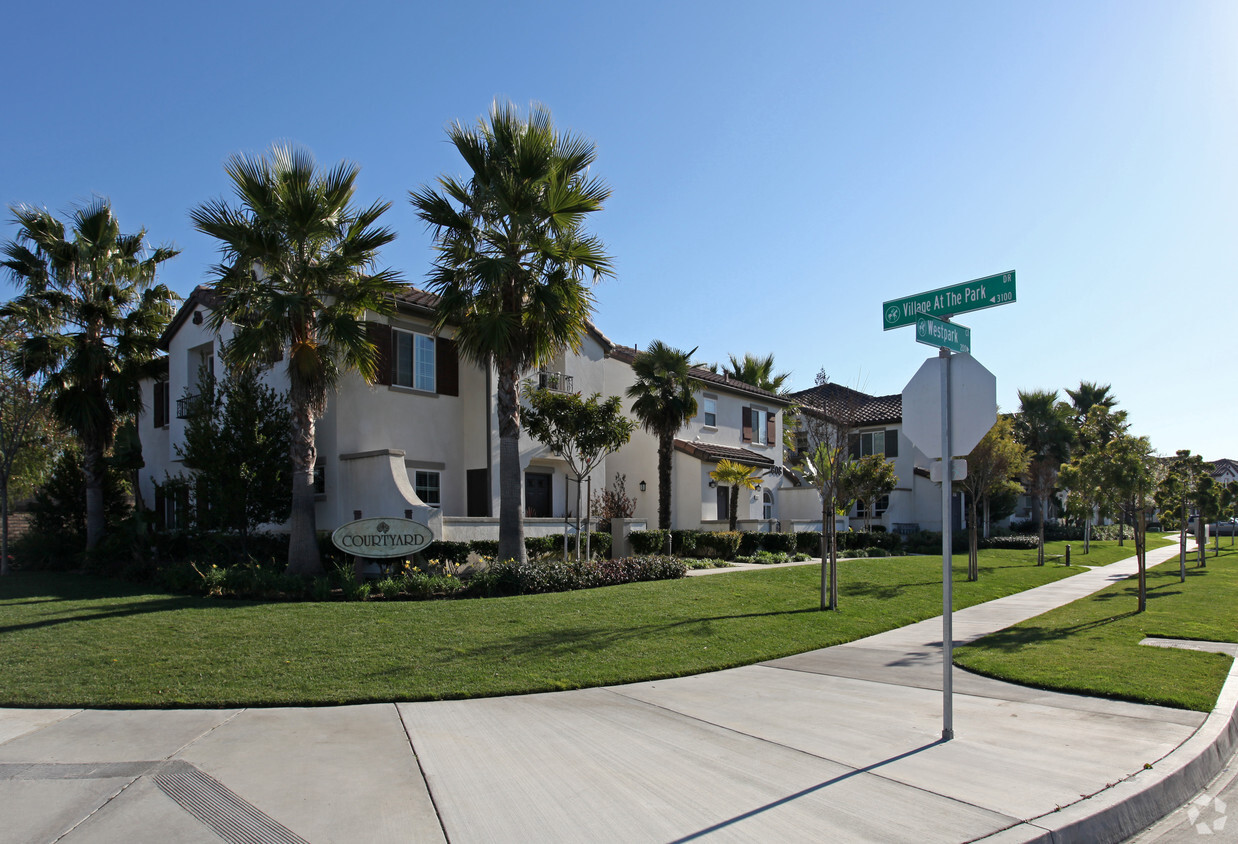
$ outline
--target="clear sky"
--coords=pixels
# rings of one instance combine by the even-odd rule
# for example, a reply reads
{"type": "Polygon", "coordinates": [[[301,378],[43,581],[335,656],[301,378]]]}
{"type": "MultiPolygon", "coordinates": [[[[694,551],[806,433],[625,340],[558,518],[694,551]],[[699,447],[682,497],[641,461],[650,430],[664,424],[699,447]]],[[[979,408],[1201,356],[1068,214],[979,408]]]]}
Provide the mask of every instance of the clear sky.
{"type": "MultiPolygon", "coordinates": [[[[8,96],[0,126],[0,202],[40,204],[60,213],[99,194],[110,198],[123,227],[184,250],[162,276],[181,295],[206,280],[216,247],[188,223],[189,207],[228,192],[222,164],[234,152],[259,154],[278,140],[306,145],[324,166],[345,158],[362,165],[358,201],[391,200],[385,222],[400,232],[383,261],[420,284],[428,268],[431,240],[407,203],[407,191],[465,167],[444,137],[447,123],[476,121],[496,98],[549,105],[559,126],[593,138],[600,152],[594,170],[612,186],[613,198],[591,224],[613,254],[618,274],[597,288],[596,325],[616,342],[643,347],[655,338],[725,363],[728,354],[771,353],[799,390],[822,368],[837,382],[877,394],[898,393],[933,349],[914,342],[912,329],[882,332],[882,301],[1012,269],[1018,273],[1018,303],[958,317],[971,330],[975,357],[997,375],[1001,409],[1015,409],[1018,389],[1076,387],[1081,379],[1110,384],[1134,427],[1164,453],[1187,447],[1209,459],[1238,456],[1235,326],[1238,316],[1238,4],[1230,0],[1119,0],[1115,2],[547,2],[115,2],[10,3],[2,11],[8,96]]],[[[5,213],[0,240],[17,234],[5,213]]]]}

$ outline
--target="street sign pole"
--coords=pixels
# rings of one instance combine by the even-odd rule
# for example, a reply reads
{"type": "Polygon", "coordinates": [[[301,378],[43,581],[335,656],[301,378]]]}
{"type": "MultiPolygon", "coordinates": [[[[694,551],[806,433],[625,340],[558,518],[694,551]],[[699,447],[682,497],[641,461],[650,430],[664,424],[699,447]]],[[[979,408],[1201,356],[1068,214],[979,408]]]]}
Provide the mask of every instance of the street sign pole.
{"type": "Polygon", "coordinates": [[[942,547],[943,573],[943,740],[951,740],[954,736],[952,710],[952,473],[949,469],[953,455],[951,447],[950,378],[951,353],[943,347],[938,354],[944,360],[941,368],[942,444],[943,471],[942,476],[942,547]]]}

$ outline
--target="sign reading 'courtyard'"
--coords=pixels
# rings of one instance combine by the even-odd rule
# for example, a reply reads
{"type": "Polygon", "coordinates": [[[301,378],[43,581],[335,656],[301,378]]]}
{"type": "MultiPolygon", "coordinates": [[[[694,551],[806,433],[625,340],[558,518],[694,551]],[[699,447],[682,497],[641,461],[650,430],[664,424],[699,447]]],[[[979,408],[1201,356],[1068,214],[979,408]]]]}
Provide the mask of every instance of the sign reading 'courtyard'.
{"type": "Polygon", "coordinates": [[[346,523],[332,533],[332,543],[343,551],[360,557],[379,558],[406,557],[424,549],[435,539],[429,527],[413,520],[400,518],[369,518],[346,523]]]}
{"type": "Polygon", "coordinates": [[[915,324],[919,316],[945,317],[1010,303],[1016,301],[1015,271],[1002,273],[894,300],[883,302],[883,331],[915,324]]]}

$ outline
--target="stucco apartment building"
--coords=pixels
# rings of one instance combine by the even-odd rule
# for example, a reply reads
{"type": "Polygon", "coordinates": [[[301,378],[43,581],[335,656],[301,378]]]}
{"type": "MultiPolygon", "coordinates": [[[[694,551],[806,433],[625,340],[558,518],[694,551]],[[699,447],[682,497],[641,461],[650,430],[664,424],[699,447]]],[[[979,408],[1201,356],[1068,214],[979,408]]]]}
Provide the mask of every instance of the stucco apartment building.
{"type": "MultiPolygon", "coordinates": [[[[497,537],[499,447],[495,374],[459,358],[450,327],[436,335],[431,328],[435,295],[412,287],[397,298],[393,316],[367,315],[368,332],[382,354],[379,383],[368,386],[355,372],[344,376],[317,427],[317,525],[328,531],[355,518],[404,515],[430,525],[439,538],[458,540],[497,537]]],[[[675,527],[717,529],[725,525],[724,491],[712,486],[709,473],[724,456],[747,463],[762,472],[762,488],[740,502],[740,517],[746,528],[778,529],[783,489],[782,413],[789,400],[699,367],[692,369],[699,411],[682,429],[674,444],[672,517],[675,527]]],[[[145,462],[140,491],[166,525],[176,525],[183,504],[159,493],[165,478],[187,474],[177,452],[203,373],[224,377],[220,349],[232,336],[226,324],[217,335],[209,327],[211,309],[218,304],[210,287],[201,285],[187,298],[160,340],[167,362],[166,375],[143,384],[146,411],[138,422],[145,462]]],[[[591,326],[578,352],[566,352],[541,371],[528,373],[532,386],[585,394],[619,395],[631,416],[626,390],[636,381],[631,366],[638,349],[617,345],[591,326]]],[[[565,462],[526,434],[521,439],[526,535],[559,533],[576,498],[565,462]]],[[[594,493],[612,482],[616,472],[625,476],[628,494],[636,499],[635,517],[657,525],[657,439],[638,427],[629,444],[607,458],[588,479],[594,493]]],[[[276,362],[264,377],[276,390],[287,388],[281,364],[276,362]]]]}

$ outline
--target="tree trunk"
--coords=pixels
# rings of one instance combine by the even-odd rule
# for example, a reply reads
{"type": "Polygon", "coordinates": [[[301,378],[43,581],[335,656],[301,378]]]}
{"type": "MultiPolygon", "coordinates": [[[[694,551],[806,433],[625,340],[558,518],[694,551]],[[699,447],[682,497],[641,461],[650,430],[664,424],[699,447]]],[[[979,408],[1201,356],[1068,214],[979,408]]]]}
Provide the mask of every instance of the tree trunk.
{"type": "Polygon", "coordinates": [[[729,502],[729,530],[733,532],[736,531],[738,510],[739,486],[732,486],[730,491],[729,502]]]}
{"type": "Polygon", "coordinates": [[[520,433],[520,410],[518,392],[518,371],[514,364],[499,366],[497,389],[497,403],[500,446],[499,472],[500,478],[500,498],[498,559],[502,561],[513,560],[519,563],[527,563],[527,553],[524,540],[523,484],[519,449],[520,433]]]}
{"type": "Polygon", "coordinates": [[[86,550],[94,548],[103,537],[106,531],[106,514],[104,504],[104,482],[105,476],[104,449],[101,443],[83,441],[83,470],[86,486],[86,550]]]}
{"type": "Polygon", "coordinates": [[[658,450],[658,472],[659,496],[658,517],[660,530],[671,530],[671,475],[672,465],[673,435],[660,435],[658,450]]]}
{"type": "Polygon", "coordinates": [[[1037,565],[1042,567],[1045,563],[1045,514],[1047,506],[1047,495],[1043,500],[1040,506],[1038,525],[1038,548],[1037,565]]]}
{"type": "Polygon", "coordinates": [[[990,538],[991,524],[991,519],[990,500],[987,494],[984,498],[984,538],[990,538]]]}
{"type": "Polygon", "coordinates": [[[575,555],[574,559],[579,562],[581,558],[581,546],[582,508],[582,492],[581,488],[583,478],[579,476],[576,479],[576,530],[575,555]]]}
{"type": "Polygon", "coordinates": [[[292,469],[292,496],[289,523],[289,538],[287,574],[313,577],[321,575],[324,571],[317,542],[314,494],[314,467],[317,459],[315,421],[309,401],[296,403],[292,410],[292,436],[290,450],[292,469]]]}
{"type": "Polygon", "coordinates": [[[1185,570],[1186,548],[1187,543],[1186,536],[1186,530],[1188,518],[1187,502],[1184,496],[1182,506],[1182,520],[1180,526],[1180,582],[1185,582],[1186,568],[1185,570]]]}
{"type": "Polygon", "coordinates": [[[0,577],[4,576],[9,574],[9,499],[7,478],[0,485],[0,511],[2,511],[2,521],[0,521],[0,577]]]}
{"type": "Polygon", "coordinates": [[[1146,527],[1144,511],[1141,507],[1137,515],[1135,530],[1135,540],[1139,574],[1138,613],[1146,610],[1146,527]]]}
{"type": "Polygon", "coordinates": [[[968,569],[968,580],[974,582],[978,580],[978,510],[975,496],[969,494],[967,498],[969,503],[969,546],[968,569]]]}

